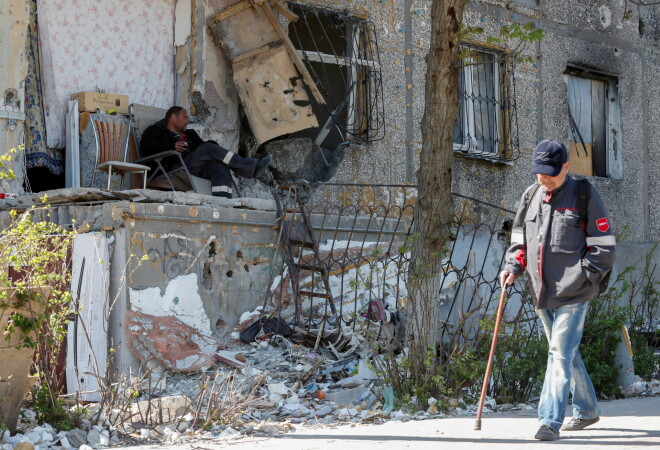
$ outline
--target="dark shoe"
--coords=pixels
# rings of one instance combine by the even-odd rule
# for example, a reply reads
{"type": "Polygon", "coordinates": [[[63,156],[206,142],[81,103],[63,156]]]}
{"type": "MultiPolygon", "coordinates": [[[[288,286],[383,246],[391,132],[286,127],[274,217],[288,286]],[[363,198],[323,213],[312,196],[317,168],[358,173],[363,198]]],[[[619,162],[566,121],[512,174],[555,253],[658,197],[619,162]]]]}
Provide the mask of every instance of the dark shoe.
{"type": "Polygon", "coordinates": [[[553,441],[559,439],[559,433],[555,431],[547,425],[541,425],[534,438],[543,441],[553,441]]]}
{"type": "Polygon", "coordinates": [[[588,419],[577,418],[573,417],[566,425],[562,426],[561,430],[566,431],[574,431],[581,430],[589,426],[598,422],[599,421],[599,417],[588,419]]]}
{"type": "Polygon", "coordinates": [[[255,178],[259,178],[260,177],[264,174],[270,163],[273,155],[269,155],[264,158],[259,160],[258,161],[256,165],[253,177],[255,178]]]}

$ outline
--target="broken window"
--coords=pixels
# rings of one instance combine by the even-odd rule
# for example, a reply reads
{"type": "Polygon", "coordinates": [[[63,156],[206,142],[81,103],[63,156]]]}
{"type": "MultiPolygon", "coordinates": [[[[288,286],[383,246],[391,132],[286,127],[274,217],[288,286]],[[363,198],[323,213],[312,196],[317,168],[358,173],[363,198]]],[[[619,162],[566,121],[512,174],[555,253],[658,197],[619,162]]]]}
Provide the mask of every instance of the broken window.
{"type": "Polygon", "coordinates": [[[564,75],[567,86],[569,138],[569,157],[572,173],[579,175],[620,178],[620,136],[618,90],[616,78],[599,74],[576,68],[568,68],[564,75]]]}
{"type": "Polygon", "coordinates": [[[465,155],[505,161],[515,159],[518,155],[517,125],[513,94],[513,83],[511,62],[508,54],[502,51],[465,43],[461,47],[461,60],[458,84],[459,113],[454,131],[454,150],[465,155]]]}
{"type": "Polygon", "coordinates": [[[382,84],[378,48],[373,23],[343,13],[290,2],[289,7],[299,18],[290,23],[288,34],[290,39],[326,101],[323,105],[311,99],[313,110],[321,127],[297,132],[295,136],[312,138],[318,146],[334,148],[343,143],[354,141],[362,143],[384,138],[384,110],[382,96],[382,84]]]}

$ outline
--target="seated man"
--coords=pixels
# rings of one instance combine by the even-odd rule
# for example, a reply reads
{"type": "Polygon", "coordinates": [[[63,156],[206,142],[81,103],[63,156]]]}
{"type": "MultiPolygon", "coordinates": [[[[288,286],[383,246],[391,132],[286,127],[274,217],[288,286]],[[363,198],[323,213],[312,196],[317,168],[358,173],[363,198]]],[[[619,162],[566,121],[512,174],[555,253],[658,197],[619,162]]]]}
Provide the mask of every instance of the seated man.
{"type": "Polygon", "coordinates": [[[148,127],[142,135],[140,143],[140,152],[143,157],[173,149],[182,153],[183,159],[191,174],[197,176],[211,180],[212,186],[212,195],[227,198],[232,198],[232,182],[230,169],[239,175],[248,178],[256,178],[260,176],[266,171],[271,159],[270,155],[262,159],[243,157],[222,147],[214,141],[205,141],[193,130],[185,129],[189,123],[187,110],[179,106],[173,106],[166,113],[165,118],[148,127]]]}

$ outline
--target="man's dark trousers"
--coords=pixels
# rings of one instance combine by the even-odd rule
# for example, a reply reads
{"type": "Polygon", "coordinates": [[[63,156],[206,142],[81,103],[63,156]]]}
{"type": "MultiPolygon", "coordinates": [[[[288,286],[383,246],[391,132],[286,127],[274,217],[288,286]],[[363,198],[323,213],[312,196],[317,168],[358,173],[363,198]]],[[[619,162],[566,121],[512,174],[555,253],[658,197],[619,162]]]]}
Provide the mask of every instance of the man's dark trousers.
{"type": "Polygon", "coordinates": [[[252,178],[254,174],[258,160],[254,158],[245,158],[235,153],[230,151],[219,145],[211,142],[207,142],[200,145],[187,155],[184,155],[184,160],[191,174],[203,178],[210,179],[212,184],[212,195],[221,197],[232,198],[232,180],[231,169],[239,175],[246,178],[252,178]]]}

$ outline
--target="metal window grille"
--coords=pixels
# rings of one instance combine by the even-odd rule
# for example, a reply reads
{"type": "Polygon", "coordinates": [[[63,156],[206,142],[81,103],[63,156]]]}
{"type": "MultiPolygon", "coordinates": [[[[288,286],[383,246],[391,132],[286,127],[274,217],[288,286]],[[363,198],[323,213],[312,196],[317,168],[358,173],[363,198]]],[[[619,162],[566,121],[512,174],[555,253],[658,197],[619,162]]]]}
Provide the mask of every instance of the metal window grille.
{"type": "Polygon", "coordinates": [[[454,148],[456,152],[466,156],[482,158],[498,161],[511,161],[519,158],[519,149],[517,119],[515,103],[515,83],[513,75],[513,63],[509,54],[504,52],[472,44],[464,43],[462,47],[462,55],[459,71],[458,91],[459,111],[454,133],[454,148]]]}
{"type": "Polygon", "coordinates": [[[385,130],[382,82],[378,44],[373,22],[354,17],[344,12],[339,12],[312,6],[290,3],[289,8],[300,18],[289,25],[289,37],[326,101],[325,105],[313,104],[320,123],[327,117],[342,134],[344,139],[364,143],[383,139],[385,130]]]}

